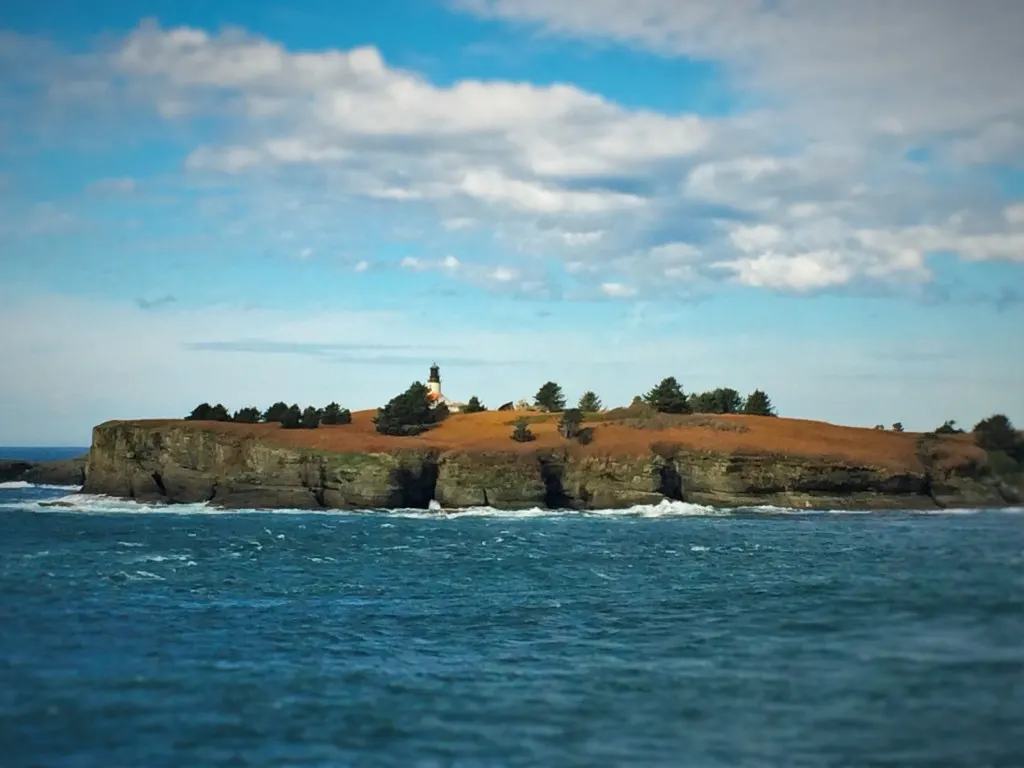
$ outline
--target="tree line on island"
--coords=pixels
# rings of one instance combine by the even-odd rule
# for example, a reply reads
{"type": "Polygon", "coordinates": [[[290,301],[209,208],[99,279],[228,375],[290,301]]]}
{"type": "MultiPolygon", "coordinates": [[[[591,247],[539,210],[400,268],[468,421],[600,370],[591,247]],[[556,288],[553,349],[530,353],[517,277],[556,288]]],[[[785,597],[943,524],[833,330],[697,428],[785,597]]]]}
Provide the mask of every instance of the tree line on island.
{"type": "MultiPolygon", "coordinates": [[[[645,394],[634,398],[633,404],[645,404],[655,412],[671,414],[743,414],[769,416],[777,415],[766,392],[757,389],[744,399],[736,389],[722,388],[686,396],[676,377],[667,377],[645,394]]],[[[351,411],[334,402],[322,408],[300,406],[279,401],[263,411],[251,406],[231,412],[222,404],[201,403],[184,419],[192,421],[234,422],[247,424],[278,423],[285,429],[315,429],[322,425],[343,425],[352,423],[351,411]]],[[[382,434],[397,436],[414,436],[437,426],[450,415],[446,404],[432,404],[427,386],[417,381],[378,410],[374,418],[375,429],[382,434]]],[[[549,380],[535,394],[533,404],[520,403],[535,411],[562,414],[558,430],[565,438],[587,443],[592,439],[594,429],[582,427],[585,415],[600,413],[604,407],[597,393],[588,390],[580,397],[575,408],[566,408],[567,401],[561,386],[549,380]]],[[[518,419],[510,437],[517,442],[528,442],[534,439],[526,419],[518,419]]],[[[486,411],[487,407],[474,394],[461,412],[474,413],[486,411]]]]}
{"type": "MultiPolygon", "coordinates": [[[[559,413],[558,432],[563,438],[585,444],[593,440],[594,428],[584,425],[588,417],[601,412],[606,417],[639,414],[739,414],[774,417],[777,413],[767,393],[757,388],[744,398],[733,388],[720,388],[688,395],[675,377],[666,377],[649,391],[635,397],[629,407],[606,411],[598,395],[592,391],[584,392],[573,408],[567,408],[567,399],[560,385],[552,380],[544,383],[534,396],[532,404],[522,401],[519,406],[536,412],[559,413]]],[[[322,425],[346,425],[352,422],[351,412],[334,401],[322,408],[300,406],[279,401],[263,411],[254,407],[244,407],[232,413],[222,404],[201,403],[187,416],[185,420],[247,423],[279,423],[284,429],[314,429],[322,425]]],[[[373,420],[377,433],[396,436],[413,436],[434,428],[450,416],[447,405],[431,403],[427,386],[418,381],[377,410],[373,420]]],[[[1000,474],[1024,473],[1024,438],[1006,415],[996,414],[978,422],[971,431],[974,442],[988,453],[993,469],[1000,474]]],[[[523,416],[514,421],[510,439],[525,444],[537,439],[530,429],[531,417],[523,416]]],[[[966,434],[952,419],[928,433],[935,435],[966,434]]],[[[462,410],[464,414],[482,412],[488,408],[474,395],[462,410]]],[[[897,422],[891,426],[894,432],[904,432],[903,423],[897,422]]],[[[510,410],[510,402],[498,410],[510,410]]]]}
{"type": "MultiPolygon", "coordinates": [[[[732,388],[721,388],[698,394],[687,395],[675,377],[667,377],[650,391],[633,399],[635,404],[645,405],[653,412],[671,414],[739,414],[775,416],[776,412],[768,395],[763,390],[756,390],[745,398],[732,388]]],[[[393,398],[379,410],[374,418],[376,430],[381,434],[408,436],[420,434],[436,426],[449,416],[449,409],[443,404],[434,406],[429,402],[427,386],[415,381],[409,389],[393,398]]],[[[593,440],[593,428],[582,426],[586,416],[604,411],[602,403],[596,392],[587,390],[579,399],[575,408],[566,408],[567,400],[558,382],[548,381],[541,386],[535,395],[532,404],[521,402],[521,408],[529,406],[531,410],[549,413],[562,413],[557,428],[563,437],[586,444],[593,440]]],[[[529,427],[529,418],[523,416],[514,423],[511,439],[517,442],[532,442],[535,438],[529,427]]],[[[464,414],[488,410],[474,395],[463,410],[464,414]]]]}
{"type": "Polygon", "coordinates": [[[289,405],[281,400],[263,411],[255,407],[244,407],[231,414],[223,404],[211,405],[205,402],[196,407],[185,419],[191,421],[207,421],[230,422],[249,424],[268,423],[279,423],[284,429],[314,429],[322,425],[339,425],[350,424],[352,419],[350,410],[333,402],[322,408],[311,406],[301,408],[296,404],[289,405]]]}
{"type": "MultiPolygon", "coordinates": [[[[687,395],[675,377],[667,377],[645,394],[634,397],[633,404],[644,403],[661,413],[678,414],[742,414],[764,416],[777,416],[776,412],[767,393],[757,389],[744,399],[737,390],[730,388],[719,388],[705,392],[687,395]]],[[[550,381],[541,386],[534,398],[534,407],[547,412],[563,412],[567,402],[561,387],[556,382],[550,381]]],[[[586,391],[579,400],[575,409],[585,413],[596,413],[604,410],[600,398],[592,391],[586,391]]]]}

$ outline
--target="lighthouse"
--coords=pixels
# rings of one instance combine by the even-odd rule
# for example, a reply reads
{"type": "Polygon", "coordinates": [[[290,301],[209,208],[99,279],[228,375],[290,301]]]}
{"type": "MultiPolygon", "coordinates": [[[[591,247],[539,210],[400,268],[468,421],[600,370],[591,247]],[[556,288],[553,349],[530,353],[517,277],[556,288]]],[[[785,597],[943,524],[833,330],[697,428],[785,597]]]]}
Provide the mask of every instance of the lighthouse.
{"type": "Polygon", "coordinates": [[[453,401],[442,394],[439,367],[435,362],[430,368],[430,373],[427,381],[428,399],[432,406],[443,404],[453,413],[457,413],[461,411],[465,408],[465,403],[453,401]]]}
{"type": "Polygon", "coordinates": [[[441,382],[439,370],[439,366],[435,362],[430,368],[430,374],[427,381],[427,386],[429,393],[431,399],[439,401],[444,399],[441,392],[441,382]]]}

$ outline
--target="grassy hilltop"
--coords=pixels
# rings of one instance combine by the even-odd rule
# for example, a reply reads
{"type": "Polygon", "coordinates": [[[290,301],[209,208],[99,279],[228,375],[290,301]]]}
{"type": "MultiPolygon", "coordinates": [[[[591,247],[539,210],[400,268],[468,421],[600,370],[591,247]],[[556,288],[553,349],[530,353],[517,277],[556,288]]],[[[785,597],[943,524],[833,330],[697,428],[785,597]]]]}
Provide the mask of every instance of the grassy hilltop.
{"type": "MultiPolygon", "coordinates": [[[[174,420],[136,422],[149,425],[171,425],[238,436],[251,436],[292,448],[348,453],[430,449],[476,452],[532,452],[545,449],[564,449],[578,455],[641,456],[676,445],[684,449],[730,454],[781,454],[866,464],[896,471],[919,469],[923,438],[921,434],[842,426],[817,421],[741,415],[686,415],[652,414],[641,409],[618,409],[606,413],[588,414],[586,424],[593,429],[593,441],[587,446],[563,439],[558,430],[559,414],[497,411],[453,415],[421,435],[402,437],[378,434],[373,421],[376,410],[354,411],[350,425],[323,425],[314,430],[286,430],[276,423],[247,424],[230,422],[184,421],[174,420]],[[509,439],[514,424],[524,417],[537,440],[520,444],[509,439]]],[[[949,435],[931,440],[948,466],[984,462],[986,453],[967,435],[949,435]]]]}

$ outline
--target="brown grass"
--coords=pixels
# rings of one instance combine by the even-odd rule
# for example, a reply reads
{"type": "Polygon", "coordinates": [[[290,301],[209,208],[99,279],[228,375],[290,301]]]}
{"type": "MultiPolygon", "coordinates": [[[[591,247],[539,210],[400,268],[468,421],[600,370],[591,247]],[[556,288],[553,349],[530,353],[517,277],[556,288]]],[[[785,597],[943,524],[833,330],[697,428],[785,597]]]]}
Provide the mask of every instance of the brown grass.
{"type": "MultiPolygon", "coordinates": [[[[153,421],[140,423],[182,426],[231,434],[257,436],[288,446],[340,452],[388,451],[398,449],[429,449],[489,452],[528,452],[548,448],[564,448],[583,455],[649,456],[653,444],[676,445],[685,450],[702,450],[732,454],[783,454],[831,459],[899,470],[920,469],[918,434],[890,432],[804,420],[736,415],[659,416],[652,420],[625,418],[609,421],[596,414],[586,422],[595,429],[593,442],[585,446],[559,437],[557,430],[558,414],[529,414],[530,428],[538,439],[529,443],[517,443],[509,438],[518,413],[492,411],[474,414],[454,414],[437,428],[416,437],[394,437],[377,434],[372,421],[375,411],[354,412],[352,425],[324,426],[314,430],[284,430],[275,424],[248,424],[171,421],[153,421]]],[[[934,450],[946,467],[977,459],[978,450],[968,434],[933,438],[938,441],[934,450]]]]}

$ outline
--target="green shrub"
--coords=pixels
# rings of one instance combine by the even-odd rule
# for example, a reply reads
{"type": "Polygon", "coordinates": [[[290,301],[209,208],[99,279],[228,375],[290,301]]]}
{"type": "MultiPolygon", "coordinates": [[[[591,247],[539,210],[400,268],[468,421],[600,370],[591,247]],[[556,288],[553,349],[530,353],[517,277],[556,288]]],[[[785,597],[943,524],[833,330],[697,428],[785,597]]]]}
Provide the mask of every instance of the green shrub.
{"type": "Polygon", "coordinates": [[[530,429],[528,423],[523,419],[521,419],[516,422],[510,438],[517,442],[523,443],[533,441],[537,438],[530,429]]]}

